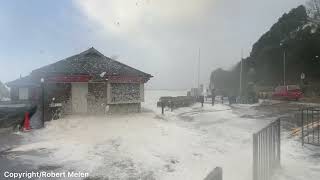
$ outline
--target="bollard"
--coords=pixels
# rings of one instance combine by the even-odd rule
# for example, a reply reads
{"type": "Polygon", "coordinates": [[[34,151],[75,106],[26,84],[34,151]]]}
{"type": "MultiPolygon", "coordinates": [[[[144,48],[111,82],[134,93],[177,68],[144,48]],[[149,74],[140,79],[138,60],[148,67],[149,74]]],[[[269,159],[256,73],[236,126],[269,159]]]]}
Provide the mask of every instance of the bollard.
{"type": "Polygon", "coordinates": [[[164,102],[161,102],[162,114],[163,116],[164,112],[164,102]]]}
{"type": "Polygon", "coordinates": [[[30,126],[30,121],[29,112],[25,112],[24,125],[23,130],[25,131],[29,131],[31,129],[30,126]]]}

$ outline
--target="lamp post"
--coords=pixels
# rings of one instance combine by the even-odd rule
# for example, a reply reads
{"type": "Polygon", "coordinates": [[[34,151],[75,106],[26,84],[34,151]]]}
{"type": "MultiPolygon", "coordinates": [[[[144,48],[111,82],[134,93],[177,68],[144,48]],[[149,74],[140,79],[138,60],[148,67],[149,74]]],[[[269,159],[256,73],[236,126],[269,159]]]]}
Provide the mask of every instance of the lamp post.
{"type": "Polygon", "coordinates": [[[240,80],[239,95],[241,99],[242,96],[242,81],[243,67],[243,59],[241,56],[240,70],[240,80]]]}
{"type": "Polygon", "coordinates": [[[42,117],[41,126],[44,127],[45,115],[45,102],[44,97],[45,99],[44,94],[44,78],[41,78],[40,82],[41,80],[41,88],[42,94],[41,98],[42,112],[42,117]]]}
{"type": "Polygon", "coordinates": [[[286,84],[286,50],[285,49],[283,41],[282,43],[281,41],[280,46],[283,47],[283,81],[285,87],[286,84]]]}

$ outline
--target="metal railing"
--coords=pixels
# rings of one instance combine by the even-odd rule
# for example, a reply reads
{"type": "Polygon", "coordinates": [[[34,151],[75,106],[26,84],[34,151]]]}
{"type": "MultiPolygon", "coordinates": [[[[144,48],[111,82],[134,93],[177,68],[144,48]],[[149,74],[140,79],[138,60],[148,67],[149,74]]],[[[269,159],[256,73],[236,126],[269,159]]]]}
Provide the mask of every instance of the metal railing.
{"type": "Polygon", "coordinates": [[[223,180],[223,171],[221,167],[217,167],[213,170],[212,170],[204,180],[223,180]]]}
{"type": "Polygon", "coordinates": [[[320,108],[312,107],[307,107],[309,108],[305,108],[301,109],[301,135],[302,145],[306,144],[310,144],[320,146],[320,108]]]}
{"type": "Polygon", "coordinates": [[[277,120],[273,122],[266,127],[261,130],[253,135],[253,180],[269,180],[275,169],[277,169],[280,165],[280,138],[281,140],[280,133],[280,119],[277,119],[277,120]]]}

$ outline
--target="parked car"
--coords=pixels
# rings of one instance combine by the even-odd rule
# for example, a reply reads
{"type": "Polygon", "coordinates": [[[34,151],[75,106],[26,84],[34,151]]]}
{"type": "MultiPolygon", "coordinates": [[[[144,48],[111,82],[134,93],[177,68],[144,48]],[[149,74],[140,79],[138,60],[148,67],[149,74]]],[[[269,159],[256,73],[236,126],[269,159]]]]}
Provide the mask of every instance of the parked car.
{"type": "Polygon", "coordinates": [[[276,87],[274,93],[272,95],[273,98],[276,99],[294,100],[300,100],[298,99],[302,98],[303,94],[299,86],[297,85],[289,85],[285,86],[280,86],[276,87]]]}

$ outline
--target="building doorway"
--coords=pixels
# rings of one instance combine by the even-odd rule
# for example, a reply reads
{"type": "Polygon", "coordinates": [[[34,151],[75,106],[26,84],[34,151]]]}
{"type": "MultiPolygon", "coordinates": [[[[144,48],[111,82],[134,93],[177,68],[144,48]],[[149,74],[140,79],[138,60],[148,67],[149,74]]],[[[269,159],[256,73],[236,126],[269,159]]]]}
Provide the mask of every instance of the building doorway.
{"type": "Polygon", "coordinates": [[[72,98],[72,111],[75,113],[87,113],[87,103],[88,87],[88,83],[72,83],[72,90],[71,94],[72,98]]]}

